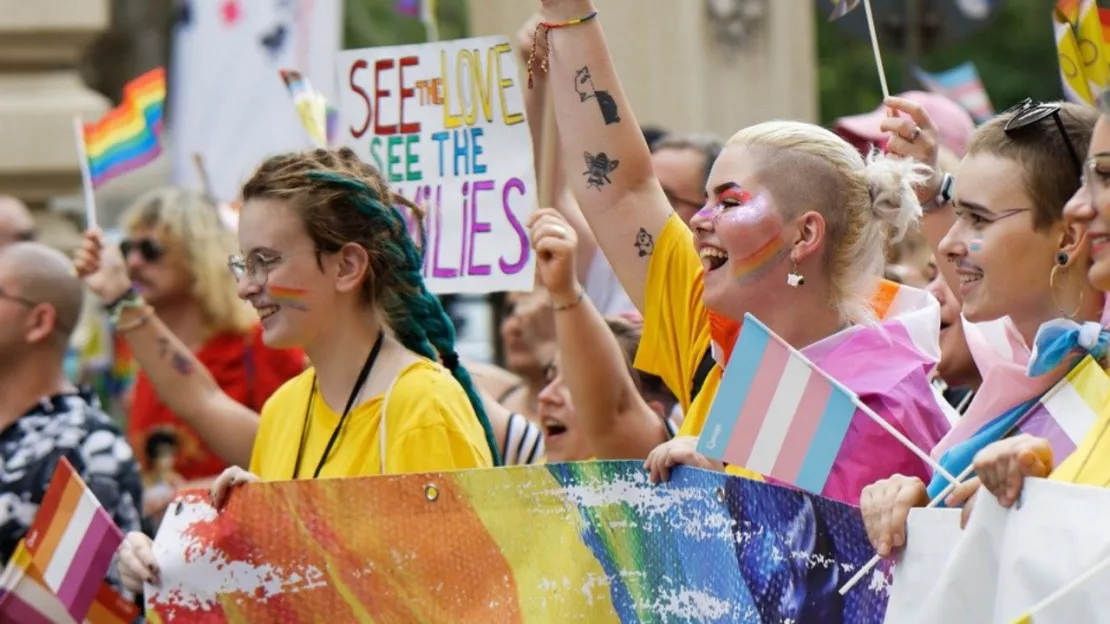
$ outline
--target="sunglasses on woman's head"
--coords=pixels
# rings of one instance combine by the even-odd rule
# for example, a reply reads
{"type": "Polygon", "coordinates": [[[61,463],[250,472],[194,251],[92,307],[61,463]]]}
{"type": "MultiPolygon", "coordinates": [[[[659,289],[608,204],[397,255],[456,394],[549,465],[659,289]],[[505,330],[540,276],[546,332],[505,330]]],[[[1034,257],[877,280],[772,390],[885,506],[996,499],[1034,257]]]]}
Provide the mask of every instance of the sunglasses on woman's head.
{"type": "Polygon", "coordinates": [[[120,251],[124,258],[128,257],[132,251],[137,251],[145,262],[155,262],[161,258],[165,252],[164,248],[156,242],[150,239],[136,239],[134,240],[126,239],[120,242],[120,251]]]}
{"type": "Polygon", "coordinates": [[[1034,103],[1031,98],[1026,98],[1003,113],[1003,115],[1011,114],[1013,115],[1004,126],[1004,131],[1008,134],[1018,133],[1050,117],[1052,118],[1068,150],[1071,159],[1076,169],[1082,174],[1083,164],[1065,127],[1060,116],[1061,105],[1056,104],[1034,103]]]}

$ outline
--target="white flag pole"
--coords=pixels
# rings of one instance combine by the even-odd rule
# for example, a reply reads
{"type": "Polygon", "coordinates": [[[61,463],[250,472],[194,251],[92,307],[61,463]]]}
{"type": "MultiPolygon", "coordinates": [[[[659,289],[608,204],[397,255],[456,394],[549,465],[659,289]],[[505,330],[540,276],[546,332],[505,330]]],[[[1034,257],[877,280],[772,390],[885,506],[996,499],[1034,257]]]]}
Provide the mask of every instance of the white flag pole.
{"type": "Polygon", "coordinates": [[[865,10],[872,46],[880,81],[882,92],[884,99],[889,97],[890,95],[880,51],[870,0],[864,0],[865,10]]]}
{"type": "Polygon", "coordinates": [[[85,204],[86,222],[86,229],[91,230],[97,228],[97,221],[94,190],[92,183],[89,162],[87,155],[83,120],[78,116],[74,116],[73,121],[74,135],[82,178],[85,204]]]}

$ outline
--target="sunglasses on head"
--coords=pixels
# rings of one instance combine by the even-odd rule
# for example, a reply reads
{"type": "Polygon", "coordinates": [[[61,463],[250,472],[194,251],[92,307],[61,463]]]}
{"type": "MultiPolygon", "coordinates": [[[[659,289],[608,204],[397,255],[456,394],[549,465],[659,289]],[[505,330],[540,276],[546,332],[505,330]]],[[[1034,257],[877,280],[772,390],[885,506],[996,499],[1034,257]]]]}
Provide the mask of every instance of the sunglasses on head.
{"type": "Polygon", "coordinates": [[[1074,166],[1081,174],[1083,167],[1082,162],[1062,121],[1060,115],[1061,106],[1057,104],[1034,103],[1031,98],[1026,98],[1003,113],[1013,115],[1004,126],[1004,131],[1008,134],[1017,133],[1051,117],[1065,143],[1074,166]]]}
{"type": "Polygon", "coordinates": [[[134,240],[126,239],[120,242],[120,252],[126,259],[132,251],[137,251],[145,262],[155,262],[161,258],[165,252],[164,248],[156,242],[150,239],[138,239],[134,240]]]}

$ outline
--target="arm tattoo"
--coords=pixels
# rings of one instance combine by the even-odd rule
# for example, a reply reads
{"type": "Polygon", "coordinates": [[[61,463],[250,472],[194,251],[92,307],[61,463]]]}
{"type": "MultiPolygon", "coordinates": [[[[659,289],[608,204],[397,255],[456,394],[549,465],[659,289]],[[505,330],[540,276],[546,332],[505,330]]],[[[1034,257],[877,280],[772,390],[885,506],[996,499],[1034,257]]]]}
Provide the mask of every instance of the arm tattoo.
{"type": "Polygon", "coordinates": [[[173,349],[168,338],[159,338],[160,356],[163,359],[169,356],[171,361],[171,365],[175,371],[182,375],[190,375],[193,371],[193,365],[189,358],[173,349]]]}
{"type": "Polygon", "coordinates": [[[575,74],[575,89],[579,96],[581,102],[593,99],[597,102],[606,125],[620,123],[619,111],[616,101],[608,91],[598,90],[594,87],[588,66],[583,66],[575,74]]]}
{"type": "Polygon", "coordinates": [[[654,250],[654,241],[652,236],[644,228],[640,228],[636,237],[635,246],[637,249],[641,258],[652,254],[654,250]]]}
{"type": "Polygon", "coordinates": [[[603,152],[593,155],[586,151],[584,154],[587,170],[581,174],[587,176],[587,188],[593,188],[599,190],[604,185],[613,183],[608,175],[619,167],[619,160],[610,160],[608,156],[603,152]]]}

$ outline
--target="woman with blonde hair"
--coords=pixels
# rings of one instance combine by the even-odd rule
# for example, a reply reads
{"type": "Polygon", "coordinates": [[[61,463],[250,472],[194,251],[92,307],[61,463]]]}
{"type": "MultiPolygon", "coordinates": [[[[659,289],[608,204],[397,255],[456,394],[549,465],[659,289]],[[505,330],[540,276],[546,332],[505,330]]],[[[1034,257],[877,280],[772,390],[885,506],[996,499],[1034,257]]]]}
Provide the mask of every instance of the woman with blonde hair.
{"type": "MultiPolygon", "coordinates": [[[[257,411],[280,385],[303,370],[304,356],[298,349],[275,349],[265,346],[255,315],[235,294],[235,284],[226,267],[227,258],[236,248],[235,234],[225,226],[215,206],[198,193],[174,188],[161,188],[141,196],[120,218],[124,237],[120,245],[131,284],[117,284],[115,292],[102,292],[111,317],[117,319],[124,309],[149,305],[231,399],[257,411]]],[[[194,429],[171,410],[155,388],[147,374],[140,370],[135,382],[128,418],[129,438],[141,460],[149,486],[167,490],[166,485],[213,479],[228,466],[194,429]]],[[[182,373],[191,373],[193,364],[177,356],[167,362],[182,373]]],[[[151,495],[147,511],[154,512],[168,501],[168,495],[151,495]]],[[[136,327],[135,322],[116,324],[117,335],[125,336],[136,327]]]]}
{"type": "MultiPolygon", "coordinates": [[[[680,436],[654,450],[647,463],[656,478],[667,478],[669,467],[679,463],[714,466],[694,450],[744,315],[750,313],[855,393],[872,410],[921,449],[930,449],[948,428],[932,393],[927,376],[937,359],[938,305],[922,291],[881,282],[886,240],[902,235],[921,212],[913,189],[928,173],[910,161],[874,156],[865,160],[852,146],[828,130],[806,123],[777,121],[751,127],[734,134],[712,168],[706,188],[706,204],[686,226],[673,211],[652,171],[650,155],[616,75],[592,1],[586,0],[548,0],[543,3],[546,23],[566,26],[550,29],[534,72],[548,68],[566,161],[580,166],[574,193],[603,251],[646,320],[636,368],[661,376],[683,404],[685,416],[680,436]],[[717,362],[695,398],[691,394],[700,361],[712,341],[717,362]]],[[[863,484],[894,473],[930,474],[927,464],[866,415],[856,413],[823,492],[827,496],[854,504],[863,484]]],[[[730,465],[729,471],[759,478],[757,474],[730,465]]]]}

